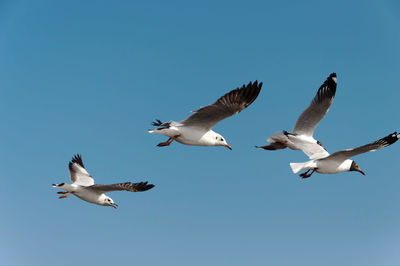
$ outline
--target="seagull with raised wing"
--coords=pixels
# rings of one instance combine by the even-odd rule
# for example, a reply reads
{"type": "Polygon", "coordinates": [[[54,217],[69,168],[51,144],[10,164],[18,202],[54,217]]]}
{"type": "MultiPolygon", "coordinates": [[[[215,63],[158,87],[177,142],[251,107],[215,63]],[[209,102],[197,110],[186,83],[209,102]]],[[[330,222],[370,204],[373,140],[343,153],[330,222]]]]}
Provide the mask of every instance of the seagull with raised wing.
{"type": "Polygon", "coordinates": [[[51,186],[65,190],[56,193],[61,194],[66,194],[59,197],[60,199],[68,197],[72,194],[85,201],[99,205],[117,208],[118,206],[111,198],[104,194],[104,193],[112,191],[122,191],[139,192],[149,190],[155,186],[146,182],[132,183],[130,182],[106,185],[102,184],[94,184],[94,180],[84,167],[82,157],[78,154],[76,154],[69,163],[70,177],[72,184],[63,183],[57,184],[59,185],[54,184],[51,186]]]}
{"type": "Polygon", "coordinates": [[[304,173],[299,175],[303,178],[308,178],[315,172],[323,174],[334,174],[343,172],[348,171],[357,171],[364,175],[366,174],[360,169],[358,164],[354,161],[349,159],[352,157],[363,153],[370,152],[383,148],[392,144],[396,142],[400,138],[400,134],[395,132],[383,138],[369,144],[352,149],[350,149],[339,151],[317,159],[311,159],[310,161],[301,163],[290,163],[293,173],[298,173],[299,171],[303,171],[308,170],[304,173]]]}
{"type": "Polygon", "coordinates": [[[320,87],[311,103],[306,110],[304,110],[297,120],[292,133],[285,131],[276,133],[266,140],[271,143],[265,146],[257,147],[267,150],[276,150],[288,148],[295,150],[301,150],[312,158],[322,157],[330,154],[325,149],[321,143],[313,138],[314,132],[319,122],[321,121],[328,111],[334,99],[337,85],[337,78],[336,73],[332,73],[320,87]]]}
{"type": "Polygon", "coordinates": [[[259,83],[255,81],[231,91],[220,98],[214,103],[201,108],[184,120],[179,122],[171,121],[163,123],[159,119],[152,123],[152,125],[158,128],[152,130],[148,130],[149,133],[161,134],[170,138],[166,141],[158,144],[159,147],[170,145],[174,140],[182,144],[198,146],[224,146],[231,150],[231,147],[221,135],[213,131],[212,128],[220,121],[224,119],[240,112],[249,106],[257,98],[262,86],[262,82],[259,83]]]}

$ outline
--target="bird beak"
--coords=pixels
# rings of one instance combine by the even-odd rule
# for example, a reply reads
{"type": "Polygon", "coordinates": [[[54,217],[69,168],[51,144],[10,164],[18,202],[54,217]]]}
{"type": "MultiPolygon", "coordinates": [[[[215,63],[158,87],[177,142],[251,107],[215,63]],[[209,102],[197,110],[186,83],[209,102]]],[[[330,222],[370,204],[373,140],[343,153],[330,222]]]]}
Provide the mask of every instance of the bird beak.
{"type": "Polygon", "coordinates": [[[232,147],[229,145],[227,144],[223,146],[225,146],[225,147],[231,150],[232,150],[232,147]]]}
{"type": "Polygon", "coordinates": [[[366,175],[362,170],[358,170],[358,172],[359,172],[363,175],[365,176],[366,175]]]}
{"type": "Polygon", "coordinates": [[[117,209],[118,205],[119,204],[113,203],[111,206],[116,209],[117,209]]]}

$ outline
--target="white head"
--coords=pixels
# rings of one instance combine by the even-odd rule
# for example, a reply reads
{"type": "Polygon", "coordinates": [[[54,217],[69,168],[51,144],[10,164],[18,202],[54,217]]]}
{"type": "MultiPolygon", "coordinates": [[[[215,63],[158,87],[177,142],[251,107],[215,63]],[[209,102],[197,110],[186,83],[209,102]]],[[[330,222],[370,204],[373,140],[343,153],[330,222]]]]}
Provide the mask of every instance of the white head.
{"type": "Polygon", "coordinates": [[[214,132],[214,136],[213,137],[215,142],[214,143],[215,146],[223,146],[231,150],[232,150],[231,146],[227,144],[227,143],[223,137],[219,134],[214,132]]]}
{"type": "Polygon", "coordinates": [[[117,208],[118,207],[118,203],[117,205],[110,197],[103,195],[105,196],[103,200],[103,204],[102,205],[106,206],[110,206],[114,208],[117,208]]]}

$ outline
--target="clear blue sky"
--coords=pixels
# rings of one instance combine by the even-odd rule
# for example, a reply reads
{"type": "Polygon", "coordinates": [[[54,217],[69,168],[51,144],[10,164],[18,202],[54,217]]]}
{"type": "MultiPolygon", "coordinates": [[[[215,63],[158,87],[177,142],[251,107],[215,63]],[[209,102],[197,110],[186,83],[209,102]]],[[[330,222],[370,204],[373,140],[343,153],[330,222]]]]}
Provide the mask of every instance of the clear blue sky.
{"type": "Polygon", "coordinates": [[[400,147],[399,143],[378,152],[358,156],[356,160],[367,175],[344,173],[336,175],[314,175],[305,181],[290,172],[289,163],[308,159],[303,153],[289,150],[272,152],[255,149],[253,145],[263,145],[268,136],[279,130],[291,130],[298,115],[309,103],[320,85],[332,71],[338,73],[338,88],[333,106],[318,128],[315,136],[332,152],[365,144],[399,129],[400,5],[397,1],[199,1],[16,1],[0,1],[0,147],[1,175],[0,264],[13,266],[32,265],[138,265],[145,266],[230,265],[329,265],[399,265],[400,255],[400,147]],[[214,129],[225,137],[234,150],[218,147],[191,147],[176,143],[163,149],[155,146],[166,137],[146,133],[153,119],[180,120],[199,107],[211,103],[228,91],[256,79],[265,83],[257,100],[245,111],[218,124],[214,129]],[[157,186],[146,193],[113,192],[109,194],[120,206],[119,210],[89,204],[73,197],[61,201],[50,184],[69,181],[68,162],[74,153],[81,153],[85,164],[97,183],[110,183],[147,180],[157,186]]]}

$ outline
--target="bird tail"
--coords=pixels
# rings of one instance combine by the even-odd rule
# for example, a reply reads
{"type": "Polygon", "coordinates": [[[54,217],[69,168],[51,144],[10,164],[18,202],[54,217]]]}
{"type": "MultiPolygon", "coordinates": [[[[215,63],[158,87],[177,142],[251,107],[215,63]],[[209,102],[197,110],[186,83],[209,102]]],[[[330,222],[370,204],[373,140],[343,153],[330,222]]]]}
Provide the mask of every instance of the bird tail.
{"type": "Polygon", "coordinates": [[[272,144],[269,145],[258,147],[266,150],[276,150],[285,149],[287,146],[288,138],[284,133],[280,132],[276,132],[273,135],[266,140],[272,144]]]}
{"type": "Polygon", "coordinates": [[[161,131],[165,130],[163,129],[168,129],[171,125],[172,121],[168,122],[164,122],[164,123],[157,119],[156,120],[156,121],[151,123],[153,124],[152,125],[158,128],[154,129],[149,129],[148,132],[151,133],[160,134],[164,134],[161,131]]]}
{"type": "Polygon", "coordinates": [[[304,162],[300,163],[290,163],[290,166],[293,172],[293,173],[297,173],[301,171],[306,170],[308,169],[307,164],[308,166],[308,162],[304,162]]]}
{"type": "Polygon", "coordinates": [[[279,132],[274,133],[272,136],[267,139],[267,141],[272,143],[275,142],[287,142],[288,140],[287,136],[282,132],[279,131],[279,132]]]}
{"type": "Polygon", "coordinates": [[[285,144],[279,143],[275,142],[277,143],[272,143],[268,145],[262,146],[256,146],[256,148],[260,148],[266,150],[276,150],[285,149],[287,146],[285,144]]]}

